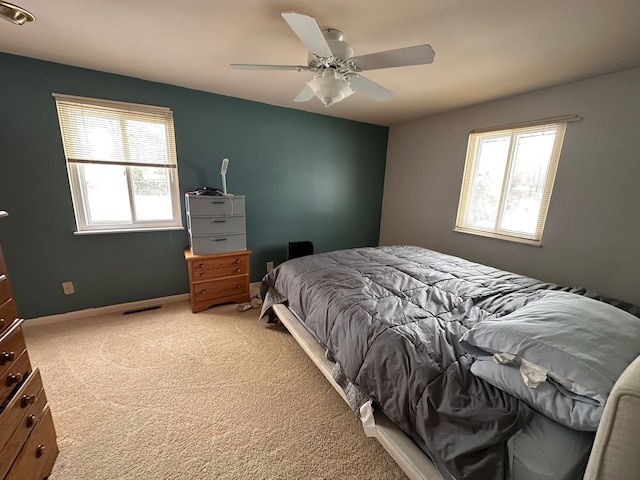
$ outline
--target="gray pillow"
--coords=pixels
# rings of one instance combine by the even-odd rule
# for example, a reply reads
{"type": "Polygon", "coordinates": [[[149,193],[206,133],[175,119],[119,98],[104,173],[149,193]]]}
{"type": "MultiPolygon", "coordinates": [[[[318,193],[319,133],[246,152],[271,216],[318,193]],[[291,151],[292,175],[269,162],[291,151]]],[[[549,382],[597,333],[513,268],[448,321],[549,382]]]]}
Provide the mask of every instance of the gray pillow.
{"type": "Polygon", "coordinates": [[[471,370],[475,375],[526,402],[533,408],[564,425],[581,430],[596,430],[607,398],[616,380],[624,370],[640,353],[640,319],[624,311],[603,302],[567,292],[549,292],[539,299],[499,319],[481,322],[464,334],[460,342],[464,349],[476,358],[471,370]],[[525,384],[527,367],[532,366],[546,374],[546,379],[533,388],[525,384]],[[507,363],[497,364],[494,358],[507,363]]]}

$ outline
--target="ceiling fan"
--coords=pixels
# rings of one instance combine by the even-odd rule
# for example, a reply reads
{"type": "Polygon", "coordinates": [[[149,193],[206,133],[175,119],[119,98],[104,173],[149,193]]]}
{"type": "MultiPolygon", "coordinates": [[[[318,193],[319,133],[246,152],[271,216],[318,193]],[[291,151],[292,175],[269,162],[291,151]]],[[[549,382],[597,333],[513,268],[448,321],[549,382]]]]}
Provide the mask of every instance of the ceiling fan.
{"type": "Polygon", "coordinates": [[[344,40],[344,36],[341,31],[331,28],[321,30],[313,17],[293,12],[286,12],[281,15],[309,51],[307,65],[273,65],[251,64],[231,64],[231,68],[255,70],[293,70],[301,72],[308,71],[315,74],[293,101],[300,102],[310,101],[315,95],[327,107],[348,97],[356,91],[379,101],[388,100],[394,93],[360,74],[365,71],[370,70],[432,63],[435,54],[430,45],[426,44],[379,52],[354,57],[352,48],[344,40]]]}

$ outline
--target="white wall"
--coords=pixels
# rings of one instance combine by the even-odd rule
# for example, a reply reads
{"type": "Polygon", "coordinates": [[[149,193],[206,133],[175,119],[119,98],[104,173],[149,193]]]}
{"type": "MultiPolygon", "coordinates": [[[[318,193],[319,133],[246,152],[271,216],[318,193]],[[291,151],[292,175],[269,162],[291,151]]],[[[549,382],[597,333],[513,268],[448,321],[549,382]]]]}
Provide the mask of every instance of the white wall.
{"type": "Polygon", "coordinates": [[[419,245],[543,280],[568,285],[584,286],[640,305],[640,67],[622,72],[476,106],[390,127],[380,238],[380,245],[401,244],[419,245]],[[457,210],[469,131],[475,128],[493,126],[576,113],[585,119],[568,124],[541,248],[506,241],[453,232],[457,210]]]}

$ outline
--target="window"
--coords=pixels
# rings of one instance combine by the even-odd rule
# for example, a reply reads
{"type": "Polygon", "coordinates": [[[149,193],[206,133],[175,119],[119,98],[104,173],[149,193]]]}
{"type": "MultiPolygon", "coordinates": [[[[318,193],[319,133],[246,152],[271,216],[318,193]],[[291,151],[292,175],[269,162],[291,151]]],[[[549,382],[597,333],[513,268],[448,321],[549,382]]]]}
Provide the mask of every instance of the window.
{"type": "Polygon", "coordinates": [[[54,94],[57,107],[78,233],[157,230],[182,228],[174,129],[172,111],[167,108],[108,101],[54,94]]]}
{"type": "Polygon", "coordinates": [[[463,232],[517,241],[539,245],[541,240],[566,126],[564,122],[501,130],[470,133],[462,187],[455,230],[463,232]]]}

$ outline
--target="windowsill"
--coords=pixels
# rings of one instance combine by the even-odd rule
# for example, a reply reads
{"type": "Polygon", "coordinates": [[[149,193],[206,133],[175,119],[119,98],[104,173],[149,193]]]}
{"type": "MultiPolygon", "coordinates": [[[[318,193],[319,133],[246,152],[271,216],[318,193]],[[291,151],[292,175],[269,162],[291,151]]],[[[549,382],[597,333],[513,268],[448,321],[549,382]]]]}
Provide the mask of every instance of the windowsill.
{"type": "Polygon", "coordinates": [[[180,227],[169,227],[147,228],[116,229],[106,230],[99,230],[77,231],[73,232],[74,235],[90,235],[103,234],[126,233],[155,232],[166,231],[184,230],[184,227],[180,227]]]}
{"type": "Polygon", "coordinates": [[[499,234],[491,232],[487,232],[479,230],[475,230],[459,228],[454,228],[453,231],[457,233],[461,233],[466,234],[486,237],[515,243],[519,243],[535,247],[542,247],[541,240],[537,240],[529,239],[518,237],[499,234]]]}

